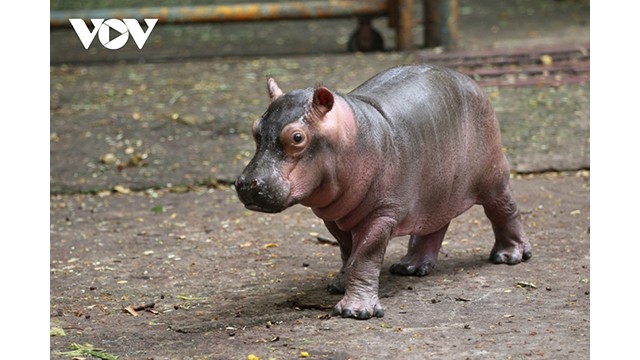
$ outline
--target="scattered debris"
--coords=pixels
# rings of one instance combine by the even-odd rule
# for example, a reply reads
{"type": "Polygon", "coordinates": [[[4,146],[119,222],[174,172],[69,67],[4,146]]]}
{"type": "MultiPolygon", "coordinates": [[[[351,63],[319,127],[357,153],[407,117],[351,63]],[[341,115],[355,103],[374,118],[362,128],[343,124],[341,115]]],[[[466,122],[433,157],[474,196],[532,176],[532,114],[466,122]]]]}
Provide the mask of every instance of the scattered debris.
{"type": "Polygon", "coordinates": [[[322,244],[326,244],[334,246],[339,246],[339,244],[338,242],[334,240],[329,238],[322,235],[318,235],[317,237],[317,241],[322,244]]]}
{"type": "Polygon", "coordinates": [[[59,355],[73,357],[91,356],[97,358],[105,360],[116,360],[119,358],[117,356],[104,352],[104,350],[96,348],[91,344],[87,344],[81,345],[73,342],[70,346],[71,351],[63,352],[56,352],[53,354],[59,355]]]}
{"type": "Polygon", "coordinates": [[[176,295],[176,298],[183,300],[190,301],[194,301],[207,300],[207,297],[194,297],[186,295],[184,295],[178,294],[180,295],[176,295]]]}
{"type": "Polygon", "coordinates": [[[140,316],[139,315],[136,310],[134,310],[132,306],[128,306],[124,308],[124,311],[129,312],[132,316],[136,317],[140,316]]]}
{"type": "Polygon", "coordinates": [[[131,191],[130,189],[125,187],[121,185],[115,185],[113,189],[115,192],[123,194],[127,194],[131,193],[131,191]]]}
{"type": "Polygon", "coordinates": [[[329,304],[315,303],[302,302],[298,299],[294,299],[290,300],[287,300],[287,304],[290,305],[288,306],[297,310],[329,310],[333,309],[334,306],[329,304]]]}
{"type": "Polygon", "coordinates": [[[138,311],[147,310],[148,310],[152,309],[155,305],[154,301],[150,303],[147,303],[135,306],[131,305],[128,306],[123,309],[124,311],[129,313],[135,317],[139,316],[138,311]]]}
{"type": "Polygon", "coordinates": [[[61,328],[57,327],[52,327],[50,330],[50,336],[66,336],[66,335],[65,331],[61,328]]]}
{"type": "Polygon", "coordinates": [[[116,156],[112,153],[107,153],[100,158],[101,163],[108,165],[117,163],[119,161],[116,156]]]}
{"type": "Polygon", "coordinates": [[[528,288],[537,289],[537,287],[534,283],[522,281],[517,281],[515,285],[516,287],[521,288],[528,288]]]}
{"type": "Polygon", "coordinates": [[[553,64],[553,57],[547,54],[544,54],[540,56],[540,62],[545,66],[549,66],[553,64]]]}
{"type": "Polygon", "coordinates": [[[280,337],[278,336],[276,336],[269,339],[259,339],[255,341],[258,342],[267,343],[270,342],[276,342],[280,340],[280,337]]]}
{"type": "Polygon", "coordinates": [[[165,210],[163,206],[159,205],[152,208],[151,207],[151,212],[154,214],[160,214],[165,212],[165,210]]]}

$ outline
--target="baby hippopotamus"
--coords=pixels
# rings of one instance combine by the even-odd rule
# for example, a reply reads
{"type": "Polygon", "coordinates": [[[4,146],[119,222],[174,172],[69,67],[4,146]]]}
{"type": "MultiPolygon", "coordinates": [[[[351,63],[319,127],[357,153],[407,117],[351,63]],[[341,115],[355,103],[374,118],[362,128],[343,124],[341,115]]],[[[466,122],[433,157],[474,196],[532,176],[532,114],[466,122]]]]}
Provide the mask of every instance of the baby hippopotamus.
{"type": "Polygon", "coordinates": [[[531,246],[525,233],[509,181],[510,174],[509,163],[502,149],[499,124],[488,97],[470,77],[450,69],[424,64],[393,67],[376,75],[349,93],[341,94],[322,86],[283,92],[273,78],[266,79],[271,102],[265,113],[253,123],[252,131],[257,146],[255,155],[234,184],[239,198],[247,209],[275,214],[297,203],[310,207],[339,243],[342,261],[340,273],[329,285],[329,292],[345,294],[333,309],[333,314],[360,319],[384,316],[384,311],[378,297],[379,277],[387,245],[391,238],[410,234],[407,254],[389,269],[394,274],[424,276],[433,268],[450,221],[476,204],[481,205],[492,225],[495,241],[489,258],[494,263],[517,264],[532,257],[531,246]]]}

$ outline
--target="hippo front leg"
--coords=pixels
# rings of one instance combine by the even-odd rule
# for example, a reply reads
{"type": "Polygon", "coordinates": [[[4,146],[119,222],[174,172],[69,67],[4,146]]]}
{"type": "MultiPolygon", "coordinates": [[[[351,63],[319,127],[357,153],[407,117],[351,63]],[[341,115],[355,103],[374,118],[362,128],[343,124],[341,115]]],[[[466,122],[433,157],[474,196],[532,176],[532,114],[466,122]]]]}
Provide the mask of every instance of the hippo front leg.
{"type": "Polygon", "coordinates": [[[393,220],[386,218],[377,218],[366,225],[360,226],[357,231],[353,233],[352,251],[344,267],[344,274],[345,292],[344,296],[335,306],[332,314],[359,319],[368,319],[372,317],[384,317],[384,310],[379,301],[378,293],[379,283],[379,278],[387,245],[395,224],[393,220]]]}
{"type": "Polygon", "coordinates": [[[337,240],[340,248],[341,253],[342,265],[340,270],[336,277],[332,279],[327,288],[330,294],[345,294],[345,270],[347,262],[351,255],[352,249],[352,233],[340,230],[335,222],[325,221],[325,225],[329,231],[337,240]]]}

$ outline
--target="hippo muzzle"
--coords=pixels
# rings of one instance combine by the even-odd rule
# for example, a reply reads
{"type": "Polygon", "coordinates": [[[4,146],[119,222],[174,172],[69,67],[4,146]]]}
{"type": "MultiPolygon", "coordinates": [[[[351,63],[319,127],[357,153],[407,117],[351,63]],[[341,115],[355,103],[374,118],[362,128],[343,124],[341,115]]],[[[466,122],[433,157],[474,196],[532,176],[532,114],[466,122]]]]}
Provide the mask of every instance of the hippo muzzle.
{"type": "Polygon", "coordinates": [[[236,179],[235,185],[238,196],[240,200],[248,210],[270,213],[277,213],[282,211],[292,205],[288,203],[289,193],[289,188],[288,184],[277,171],[268,172],[263,170],[255,171],[253,166],[248,166],[244,173],[236,179]]]}

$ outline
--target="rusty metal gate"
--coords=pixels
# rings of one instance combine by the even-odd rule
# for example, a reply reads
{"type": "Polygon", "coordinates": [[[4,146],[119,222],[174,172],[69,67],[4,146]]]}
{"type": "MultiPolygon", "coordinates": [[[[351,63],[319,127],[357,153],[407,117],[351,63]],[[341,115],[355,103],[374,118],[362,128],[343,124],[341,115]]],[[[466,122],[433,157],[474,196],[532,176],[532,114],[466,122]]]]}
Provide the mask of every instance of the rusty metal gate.
{"type": "MultiPolygon", "coordinates": [[[[69,18],[79,18],[90,24],[90,19],[131,18],[141,21],[146,18],[155,18],[160,23],[172,24],[205,22],[227,22],[320,19],[354,17],[358,18],[358,27],[349,43],[349,51],[370,51],[381,50],[382,44],[374,39],[381,39],[378,32],[371,26],[371,19],[379,17],[387,17],[389,27],[396,31],[396,50],[407,50],[413,48],[412,35],[414,0],[330,0],[328,1],[290,1],[255,3],[243,3],[194,6],[175,6],[74,10],[56,10],[50,12],[50,27],[54,28],[70,26],[69,18]]],[[[424,46],[429,47],[441,45],[453,47],[457,38],[457,18],[458,0],[423,0],[425,33],[424,46]]]]}

